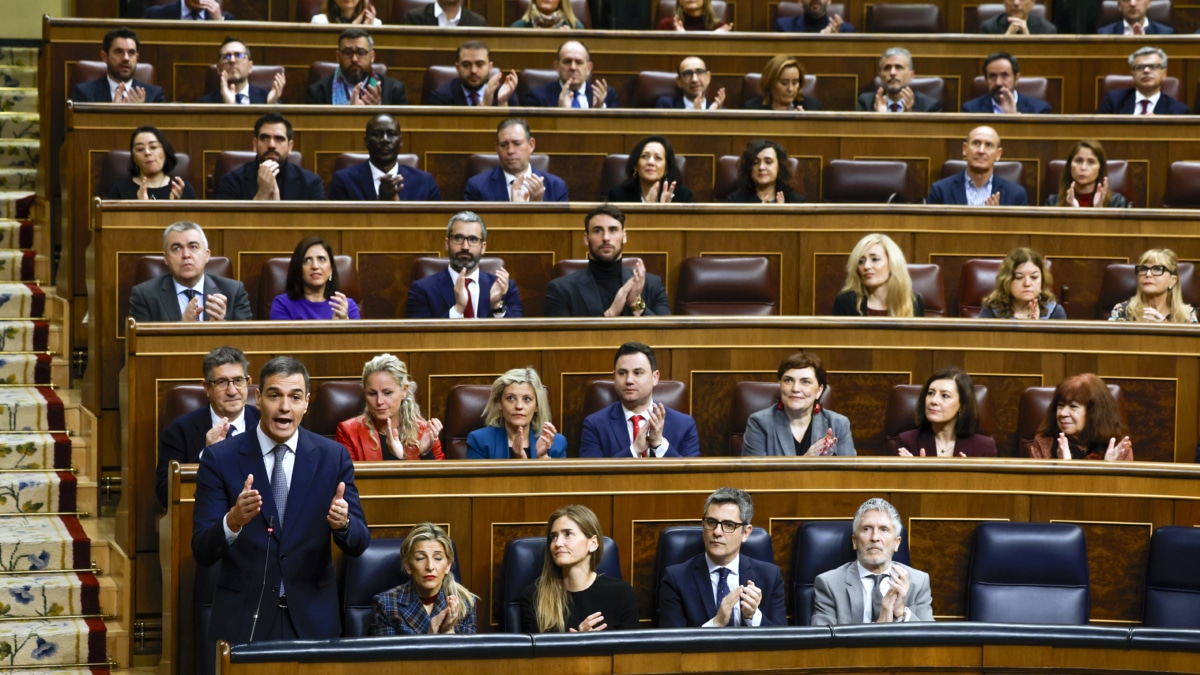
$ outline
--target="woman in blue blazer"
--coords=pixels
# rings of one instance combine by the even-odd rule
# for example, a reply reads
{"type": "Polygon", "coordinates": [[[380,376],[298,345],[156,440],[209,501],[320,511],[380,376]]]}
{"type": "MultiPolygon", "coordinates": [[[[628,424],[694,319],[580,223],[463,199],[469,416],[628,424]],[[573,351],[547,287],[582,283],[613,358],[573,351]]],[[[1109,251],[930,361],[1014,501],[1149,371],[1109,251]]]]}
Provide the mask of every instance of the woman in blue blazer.
{"type": "Polygon", "coordinates": [[[566,440],[551,423],[551,413],[545,389],[535,369],[528,367],[510,370],[495,380],[484,413],[486,426],[469,433],[467,459],[536,459],[544,457],[565,458],[566,440]]]}

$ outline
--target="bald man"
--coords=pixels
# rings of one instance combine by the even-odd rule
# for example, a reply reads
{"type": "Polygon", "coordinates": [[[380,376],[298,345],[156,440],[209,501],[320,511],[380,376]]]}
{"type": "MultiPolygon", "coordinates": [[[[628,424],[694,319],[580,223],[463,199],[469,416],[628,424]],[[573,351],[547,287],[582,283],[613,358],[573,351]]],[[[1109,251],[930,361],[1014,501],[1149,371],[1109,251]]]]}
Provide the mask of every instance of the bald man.
{"type": "Polygon", "coordinates": [[[972,129],[963,145],[962,151],[966,166],[964,171],[934,183],[926,200],[927,204],[965,205],[976,206],[1021,206],[1029,204],[1025,188],[995,176],[994,167],[1002,155],[1003,151],[998,133],[991,127],[981,126],[972,129]]]}

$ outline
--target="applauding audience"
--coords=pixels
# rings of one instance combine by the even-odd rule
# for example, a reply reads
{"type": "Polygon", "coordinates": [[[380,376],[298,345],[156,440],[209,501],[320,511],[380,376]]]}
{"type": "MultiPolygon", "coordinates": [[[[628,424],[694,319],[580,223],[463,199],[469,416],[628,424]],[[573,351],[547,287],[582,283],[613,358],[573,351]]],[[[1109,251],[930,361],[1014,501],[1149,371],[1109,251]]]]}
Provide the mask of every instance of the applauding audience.
{"type": "Polygon", "coordinates": [[[1133,448],[1121,419],[1117,403],[1105,382],[1095,374],[1086,373],[1066,378],[1059,384],[1048,407],[1045,419],[1030,448],[1031,456],[1035,458],[1068,460],[1077,459],[1090,459],[1110,461],[1133,461],[1133,448]]]}
{"type": "Polygon", "coordinates": [[[363,366],[362,383],[366,405],[362,415],[341,422],[337,427],[336,440],[346,447],[354,461],[367,461],[421,459],[445,459],[438,437],[443,427],[437,417],[427,421],[421,417],[416,396],[416,384],[410,380],[406,364],[393,355],[385,353],[371,359],[363,366]]]}
{"type": "Polygon", "coordinates": [[[977,433],[980,417],[971,377],[957,367],[949,367],[936,372],[927,379],[921,393],[915,415],[917,428],[900,433],[898,454],[903,457],[969,457],[978,456],[995,457],[997,453],[995,441],[991,437],[977,433]]]}
{"type": "Polygon", "coordinates": [[[820,359],[815,353],[800,351],[786,358],[778,368],[780,399],[778,403],[752,414],[748,420],[743,440],[742,456],[855,456],[856,452],[849,421],[846,417],[823,408],[819,402],[827,387],[827,374],[820,359]]]}
{"type": "Polygon", "coordinates": [[[476,597],[456,581],[451,571],[455,556],[453,543],[443,529],[432,523],[422,522],[412,529],[405,538],[400,551],[401,564],[408,577],[407,582],[374,597],[374,613],[370,635],[476,634],[476,597]]]}
{"type": "Polygon", "coordinates": [[[494,381],[489,399],[484,412],[486,427],[470,432],[467,439],[468,459],[537,459],[547,456],[554,458],[565,458],[566,440],[551,422],[551,411],[545,389],[535,369],[527,367],[510,370],[494,381]]]}
{"type": "Polygon", "coordinates": [[[312,24],[341,24],[382,25],[381,19],[377,18],[375,8],[366,0],[327,0],[326,11],[314,15],[311,19],[312,24]]]}
{"type": "Polygon", "coordinates": [[[683,184],[683,177],[678,167],[675,153],[666,137],[656,135],[641,139],[628,156],[625,172],[628,177],[625,182],[610,189],[606,200],[610,202],[687,203],[693,202],[693,193],[683,184]]]}
{"type": "Polygon", "coordinates": [[[820,103],[815,99],[804,96],[802,90],[805,82],[806,74],[803,67],[795,57],[786,55],[777,55],[768,61],[762,72],[760,85],[762,96],[750,99],[744,105],[744,109],[783,111],[813,111],[822,109],[820,103]]]}
{"type": "Polygon", "coordinates": [[[871,316],[918,317],[925,315],[922,296],[913,290],[905,258],[898,245],[887,234],[868,234],[858,242],[848,259],[846,267],[846,280],[842,290],[835,299],[833,310],[834,316],[871,316]]]}
{"type": "Polygon", "coordinates": [[[786,150],[779,144],[770,140],[757,140],[749,143],[738,162],[738,176],[736,189],[726,197],[728,203],[763,203],[767,204],[802,203],[806,199],[792,188],[793,175],[786,150]]]}
{"type": "Polygon", "coordinates": [[[1025,247],[1018,247],[1008,253],[996,274],[995,289],[984,299],[979,318],[1046,319],[1066,319],[1065,309],[1056,302],[1053,290],[1053,280],[1045,260],[1038,251],[1025,247]]]}
{"type": "Polygon", "coordinates": [[[1069,154],[1066,162],[1068,170],[1063,172],[1058,193],[1048,196],[1043,203],[1044,206],[1091,207],[1103,207],[1126,208],[1132,206],[1123,195],[1109,189],[1107,162],[1103,147],[1099,141],[1087,139],[1078,142],[1069,154]]]}
{"type": "Polygon", "coordinates": [[[270,320],[340,320],[361,318],[356,302],[339,290],[337,269],[330,244],[320,237],[313,236],[302,239],[294,251],[289,265],[286,284],[286,293],[274,297],[271,307],[270,320]]]}
{"type": "Polygon", "coordinates": [[[178,163],[175,152],[163,133],[153,126],[141,126],[132,133],[130,140],[131,163],[129,168],[130,178],[116,178],[111,185],[106,198],[117,199],[161,200],[166,199],[197,199],[196,195],[191,185],[179,177],[169,176],[178,163]]]}
{"type": "Polygon", "coordinates": [[[691,31],[710,31],[723,32],[733,30],[733,24],[726,24],[716,14],[711,0],[676,0],[673,16],[662,18],[657,25],[658,30],[672,30],[680,32],[691,31]]]}
{"type": "Polygon", "coordinates": [[[1141,255],[1135,268],[1137,279],[1137,293],[1129,300],[1117,304],[1109,317],[1109,321],[1138,321],[1149,322],[1198,323],[1196,309],[1183,301],[1178,272],[1178,258],[1172,249],[1151,249],[1141,255]]]}
{"type": "Polygon", "coordinates": [[[525,14],[509,27],[516,28],[582,29],[584,25],[575,15],[572,9],[570,0],[533,0],[525,14]]]}

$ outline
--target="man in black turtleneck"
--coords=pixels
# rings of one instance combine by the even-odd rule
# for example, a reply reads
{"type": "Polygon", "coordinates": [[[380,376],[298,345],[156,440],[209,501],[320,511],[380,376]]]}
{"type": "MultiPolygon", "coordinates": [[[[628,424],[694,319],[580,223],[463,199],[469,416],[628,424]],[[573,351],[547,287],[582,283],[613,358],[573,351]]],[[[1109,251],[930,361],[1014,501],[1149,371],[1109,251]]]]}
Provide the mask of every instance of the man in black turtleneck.
{"type": "Polygon", "coordinates": [[[615,205],[603,204],[585,215],[585,241],[589,250],[588,268],[551,281],[546,290],[545,314],[549,317],[594,317],[670,315],[670,307],[663,280],[656,275],[647,273],[641,260],[631,267],[622,265],[622,249],[626,241],[625,216],[615,205]]]}

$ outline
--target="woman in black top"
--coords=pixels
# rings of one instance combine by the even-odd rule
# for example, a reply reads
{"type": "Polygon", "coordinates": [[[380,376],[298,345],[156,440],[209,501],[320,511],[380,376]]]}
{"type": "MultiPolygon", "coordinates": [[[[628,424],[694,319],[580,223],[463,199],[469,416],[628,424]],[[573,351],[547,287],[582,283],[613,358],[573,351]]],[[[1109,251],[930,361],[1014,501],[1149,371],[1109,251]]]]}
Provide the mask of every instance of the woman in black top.
{"type": "Polygon", "coordinates": [[[640,140],[628,157],[625,169],[626,181],[611,189],[606,197],[609,202],[687,203],[693,202],[693,194],[686,186],[682,185],[683,177],[678,167],[675,154],[668,140],[656,135],[640,140]]]}
{"type": "Polygon", "coordinates": [[[569,505],[554,512],[547,522],[547,540],[541,576],[523,591],[520,608],[522,631],[529,633],[562,632],[580,632],[635,629],[639,627],[637,601],[632,587],[622,580],[597,574],[596,570],[603,556],[603,540],[598,518],[589,508],[579,505],[569,505]]]}
{"type": "Polygon", "coordinates": [[[772,140],[755,140],[748,144],[739,161],[737,188],[727,196],[726,201],[730,203],[801,203],[806,200],[791,188],[792,176],[787,153],[781,145],[772,140]]]}
{"type": "Polygon", "coordinates": [[[763,95],[751,99],[744,104],[743,109],[783,111],[817,111],[822,109],[819,101],[805,97],[802,92],[806,76],[803,67],[795,57],[786,55],[777,55],[769,60],[765,66],[761,76],[760,87],[763,95]]]}
{"type": "Polygon", "coordinates": [[[133,132],[130,143],[131,159],[129,179],[121,178],[114,180],[107,195],[108,199],[197,199],[192,186],[179,177],[172,178],[169,174],[175,168],[177,161],[173,148],[162,133],[154,126],[141,126],[133,132]]]}
{"type": "Polygon", "coordinates": [[[924,315],[923,297],[914,291],[904,255],[898,245],[889,236],[879,233],[871,233],[861,239],[847,260],[845,285],[834,300],[833,316],[866,316],[919,317],[924,315]]]}

